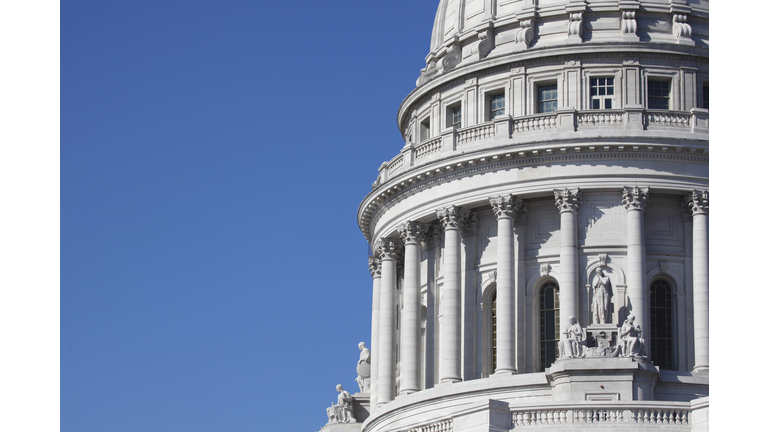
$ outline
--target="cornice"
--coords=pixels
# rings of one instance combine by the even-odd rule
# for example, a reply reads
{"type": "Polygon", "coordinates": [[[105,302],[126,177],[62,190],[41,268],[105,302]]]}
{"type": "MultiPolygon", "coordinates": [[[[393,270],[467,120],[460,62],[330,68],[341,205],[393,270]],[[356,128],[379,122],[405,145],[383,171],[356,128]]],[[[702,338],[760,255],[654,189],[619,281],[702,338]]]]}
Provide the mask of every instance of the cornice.
{"type": "Polygon", "coordinates": [[[465,177],[513,168],[528,166],[568,163],[595,160],[657,160],[684,161],[705,164],[709,163],[708,148],[673,145],[647,145],[620,146],[614,145],[592,146],[588,149],[575,146],[546,142],[539,145],[512,149],[508,147],[456,155],[444,160],[435,161],[400,174],[369,193],[359,206],[358,213],[358,224],[367,240],[371,241],[370,226],[384,213],[404,199],[436,186],[465,177]]]}

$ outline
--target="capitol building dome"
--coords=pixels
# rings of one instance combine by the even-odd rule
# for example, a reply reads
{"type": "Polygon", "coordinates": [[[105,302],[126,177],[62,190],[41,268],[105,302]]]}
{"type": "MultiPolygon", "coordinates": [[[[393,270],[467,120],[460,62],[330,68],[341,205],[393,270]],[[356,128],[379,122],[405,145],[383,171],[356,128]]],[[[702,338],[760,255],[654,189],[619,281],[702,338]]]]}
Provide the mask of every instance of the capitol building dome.
{"type": "Polygon", "coordinates": [[[361,392],[340,398],[322,431],[431,432],[538,430],[634,430],[708,431],[709,390],[708,53],[708,2],[695,0],[592,1],[538,0],[439,0],[425,66],[396,116],[404,147],[381,165],[371,190],[359,206],[357,221],[371,248],[372,299],[370,344],[362,347],[358,371],[361,392]],[[345,403],[353,414],[344,419],[345,403]]]}

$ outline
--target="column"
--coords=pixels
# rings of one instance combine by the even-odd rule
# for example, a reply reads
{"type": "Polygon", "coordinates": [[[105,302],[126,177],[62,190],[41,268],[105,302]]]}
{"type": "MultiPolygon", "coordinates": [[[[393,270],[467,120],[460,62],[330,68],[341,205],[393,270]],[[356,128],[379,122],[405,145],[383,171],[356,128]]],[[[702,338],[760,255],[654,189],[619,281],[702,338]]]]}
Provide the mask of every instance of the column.
{"type": "Polygon", "coordinates": [[[377,391],[377,408],[393,400],[395,383],[395,321],[396,317],[395,304],[395,296],[397,285],[396,274],[397,244],[394,239],[384,238],[377,243],[376,253],[381,261],[381,273],[378,332],[378,353],[376,357],[378,362],[377,391]]]}
{"type": "Polygon", "coordinates": [[[693,216],[693,297],[694,309],[693,313],[694,319],[694,371],[709,369],[709,282],[708,249],[708,190],[702,191],[693,191],[685,197],[687,205],[693,216]]]}
{"type": "Polygon", "coordinates": [[[379,350],[378,342],[379,336],[379,318],[380,298],[381,276],[381,261],[377,258],[373,256],[369,256],[369,268],[373,281],[373,289],[371,339],[371,370],[370,405],[371,409],[376,408],[377,392],[378,362],[377,357],[379,350]]]}
{"type": "Polygon", "coordinates": [[[440,383],[461,381],[460,369],[461,361],[460,355],[461,341],[460,315],[461,281],[461,228],[467,218],[468,212],[460,207],[451,206],[437,211],[437,215],[444,228],[445,234],[443,278],[443,286],[440,304],[440,366],[439,371],[440,383]]]}
{"type": "Polygon", "coordinates": [[[408,221],[398,227],[398,231],[404,244],[404,279],[402,303],[400,355],[400,394],[407,394],[420,390],[420,363],[419,359],[421,326],[420,325],[421,297],[420,269],[421,255],[421,243],[424,239],[425,229],[420,222],[408,221]]]}
{"type": "Polygon", "coordinates": [[[515,362],[515,303],[514,272],[513,229],[514,222],[523,207],[523,202],[511,194],[488,199],[497,218],[498,226],[497,267],[496,288],[497,350],[497,367],[494,373],[517,373],[515,362]]]}
{"type": "Polygon", "coordinates": [[[635,316],[635,323],[640,327],[645,343],[645,355],[649,357],[651,352],[650,311],[650,293],[645,281],[646,265],[644,222],[644,212],[649,199],[649,188],[625,187],[622,196],[622,202],[627,212],[627,294],[630,313],[635,316]]]}
{"type": "Polygon", "coordinates": [[[559,334],[563,333],[569,326],[569,317],[573,316],[578,319],[578,276],[579,272],[578,265],[577,238],[577,215],[581,200],[580,188],[573,190],[566,188],[561,190],[554,190],[555,201],[561,216],[560,231],[560,262],[559,295],[560,319],[559,334]]]}

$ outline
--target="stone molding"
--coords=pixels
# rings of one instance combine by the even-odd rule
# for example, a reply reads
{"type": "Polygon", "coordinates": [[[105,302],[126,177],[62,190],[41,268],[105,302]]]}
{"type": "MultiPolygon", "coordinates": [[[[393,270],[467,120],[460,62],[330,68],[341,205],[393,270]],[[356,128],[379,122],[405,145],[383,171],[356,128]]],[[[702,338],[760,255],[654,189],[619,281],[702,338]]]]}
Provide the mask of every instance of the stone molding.
{"type": "Polygon", "coordinates": [[[388,238],[385,238],[378,240],[375,250],[376,256],[381,260],[388,259],[397,261],[398,258],[401,254],[401,246],[396,239],[388,238]]]}
{"type": "Polygon", "coordinates": [[[524,218],[527,211],[527,205],[523,200],[511,194],[508,194],[493,198],[488,198],[493,211],[497,219],[510,218],[514,221],[520,218],[524,218]]]}
{"type": "Polygon", "coordinates": [[[635,210],[644,211],[649,201],[649,197],[650,187],[643,188],[635,187],[625,187],[622,196],[622,203],[626,210],[635,210]]]}
{"type": "Polygon", "coordinates": [[[425,239],[426,228],[423,224],[417,221],[408,221],[398,226],[397,230],[404,244],[419,244],[425,239]]]}
{"type": "Polygon", "coordinates": [[[453,229],[461,230],[470,216],[469,211],[457,206],[452,205],[437,211],[437,216],[444,230],[453,229]]]}
{"type": "Polygon", "coordinates": [[[372,278],[381,277],[381,260],[378,258],[374,256],[370,256],[368,257],[369,265],[369,270],[371,274],[372,278]]]}
{"type": "Polygon", "coordinates": [[[683,201],[687,209],[692,215],[703,214],[708,214],[708,190],[703,190],[701,191],[692,191],[683,198],[683,201]]]}
{"type": "Polygon", "coordinates": [[[556,190],[554,191],[555,203],[560,213],[569,212],[577,213],[581,202],[581,192],[579,187],[574,190],[567,188],[556,190]]]}

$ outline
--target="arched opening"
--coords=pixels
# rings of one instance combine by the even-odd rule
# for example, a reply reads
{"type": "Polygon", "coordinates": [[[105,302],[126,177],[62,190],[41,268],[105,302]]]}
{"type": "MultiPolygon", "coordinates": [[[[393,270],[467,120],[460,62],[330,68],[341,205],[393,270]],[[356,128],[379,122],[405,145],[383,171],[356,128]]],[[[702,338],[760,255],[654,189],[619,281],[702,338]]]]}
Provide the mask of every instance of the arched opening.
{"type": "Polygon", "coordinates": [[[540,371],[543,371],[551,365],[557,358],[559,354],[558,350],[559,334],[558,330],[559,318],[559,287],[556,282],[550,281],[544,284],[540,289],[539,296],[539,334],[540,352],[539,361],[540,371]]]}
{"type": "Polygon", "coordinates": [[[665,279],[656,279],[651,284],[650,290],[651,346],[651,360],[659,369],[674,370],[673,355],[673,334],[672,287],[665,279]]]}

